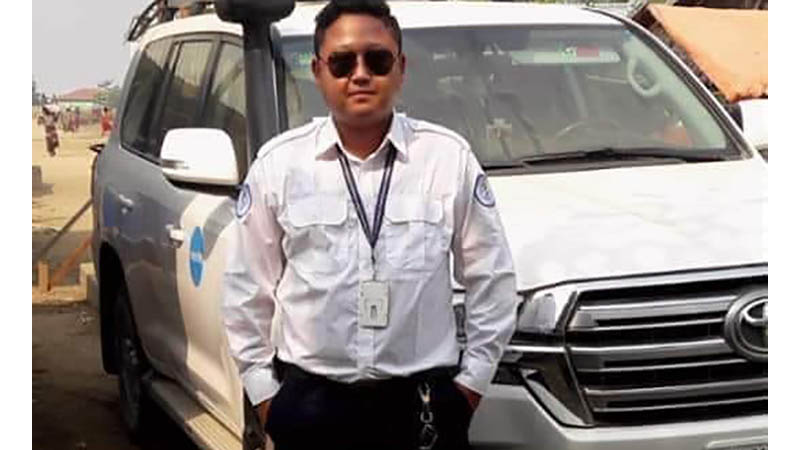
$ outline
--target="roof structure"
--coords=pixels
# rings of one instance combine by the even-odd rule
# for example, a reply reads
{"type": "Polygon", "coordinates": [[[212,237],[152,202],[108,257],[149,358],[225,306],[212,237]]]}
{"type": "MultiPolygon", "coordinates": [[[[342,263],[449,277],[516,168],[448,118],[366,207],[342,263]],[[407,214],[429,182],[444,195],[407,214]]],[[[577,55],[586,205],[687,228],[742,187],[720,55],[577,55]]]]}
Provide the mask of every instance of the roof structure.
{"type": "Polygon", "coordinates": [[[687,58],[712,82],[727,101],[734,102],[742,99],[768,97],[768,27],[767,10],[717,9],[697,7],[678,7],[652,4],[647,7],[648,11],[669,39],[680,48],[687,58]]]}
{"type": "Polygon", "coordinates": [[[98,88],[80,88],[59,96],[58,97],[60,101],[94,101],[101,90],[98,88]]]}

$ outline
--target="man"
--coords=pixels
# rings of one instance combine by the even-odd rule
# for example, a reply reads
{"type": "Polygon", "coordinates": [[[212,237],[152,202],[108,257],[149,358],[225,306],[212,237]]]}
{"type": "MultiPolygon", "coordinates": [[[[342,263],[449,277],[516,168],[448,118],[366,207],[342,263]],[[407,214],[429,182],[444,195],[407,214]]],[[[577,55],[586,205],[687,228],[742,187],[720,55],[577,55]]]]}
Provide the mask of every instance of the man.
{"type": "Polygon", "coordinates": [[[406,65],[399,25],[382,0],[344,0],[330,2],[316,17],[314,76],[331,114],[276,137],[263,146],[244,183],[237,206],[236,240],[225,274],[224,318],[232,353],[240,369],[244,388],[278,450],[317,449],[468,449],[467,432],[472,415],[491,380],[514,326],[517,297],[510,253],[486,178],[465,140],[449,130],[395,113],[392,106],[402,84],[406,65]],[[454,278],[465,287],[467,349],[460,359],[452,302],[450,252],[454,257],[454,278]]]}

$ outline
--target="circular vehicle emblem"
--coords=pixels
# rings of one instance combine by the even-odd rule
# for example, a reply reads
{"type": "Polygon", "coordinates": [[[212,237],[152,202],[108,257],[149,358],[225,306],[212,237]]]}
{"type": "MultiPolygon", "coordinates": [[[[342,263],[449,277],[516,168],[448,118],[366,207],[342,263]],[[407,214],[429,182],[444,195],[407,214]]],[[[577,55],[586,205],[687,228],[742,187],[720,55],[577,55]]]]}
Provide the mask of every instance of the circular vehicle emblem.
{"type": "Polygon", "coordinates": [[[757,289],[746,293],[738,298],[729,309],[724,322],[724,334],[727,341],[734,351],[754,362],[766,362],[768,358],[768,297],[766,289],[757,289]]]}
{"type": "Polygon", "coordinates": [[[204,239],[202,231],[199,227],[195,227],[191,239],[189,259],[190,272],[193,283],[196,287],[201,284],[204,262],[204,256],[205,250],[204,239]]]}

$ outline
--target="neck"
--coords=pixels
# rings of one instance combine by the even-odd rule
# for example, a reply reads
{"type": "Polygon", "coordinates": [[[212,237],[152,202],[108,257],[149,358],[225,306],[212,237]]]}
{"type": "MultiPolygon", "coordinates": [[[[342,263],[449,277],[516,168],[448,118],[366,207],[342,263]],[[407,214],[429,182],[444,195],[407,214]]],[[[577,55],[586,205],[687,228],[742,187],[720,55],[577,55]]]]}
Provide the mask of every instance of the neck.
{"type": "Polygon", "coordinates": [[[334,119],[335,125],[343,145],[353,154],[363,160],[377,150],[386,135],[391,124],[392,117],[390,114],[388,117],[377,123],[362,126],[345,123],[334,119]]]}

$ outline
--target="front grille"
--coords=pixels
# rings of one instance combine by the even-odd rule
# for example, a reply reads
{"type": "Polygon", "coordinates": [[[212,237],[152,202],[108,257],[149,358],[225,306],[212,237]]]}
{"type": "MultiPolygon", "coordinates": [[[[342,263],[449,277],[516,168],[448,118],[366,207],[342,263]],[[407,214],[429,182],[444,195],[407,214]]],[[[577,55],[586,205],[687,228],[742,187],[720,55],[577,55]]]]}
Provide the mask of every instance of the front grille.
{"type": "Polygon", "coordinates": [[[725,340],[723,330],[724,319],[730,305],[744,290],[756,287],[766,288],[767,279],[765,275],[722,280],[644,285],[627,288],[603,288],[579,292],[575,308],[567,326],[566,341],[579,386],[597,425],[633,425],[697,420],[767,413],[767,363],[754,363],[736,354],[725,340]]]}

